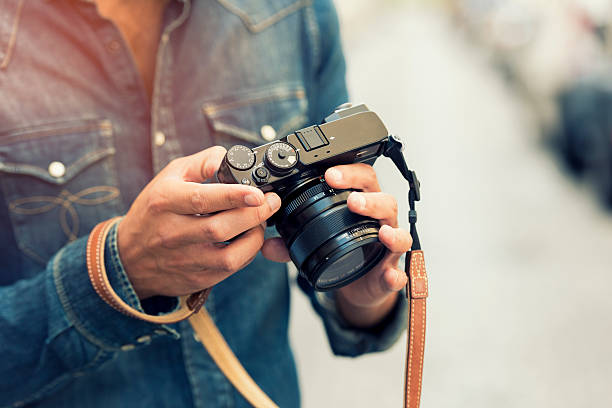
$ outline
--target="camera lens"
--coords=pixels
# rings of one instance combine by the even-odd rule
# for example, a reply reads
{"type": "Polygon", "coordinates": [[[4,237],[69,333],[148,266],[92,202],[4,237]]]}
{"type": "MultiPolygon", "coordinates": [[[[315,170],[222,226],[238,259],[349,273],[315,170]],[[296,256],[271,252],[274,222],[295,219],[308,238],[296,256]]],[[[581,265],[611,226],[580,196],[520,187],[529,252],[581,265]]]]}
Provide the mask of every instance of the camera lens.
{"type": "Polygon", "coordinates": [[[345,285],[362,276],[379,262],[387,251],[378,239],[379,221],[349,211],[346,201],[350,190],[335,190],[328,186],[322,178],[316,177],[300,183],[283,197],[283,204],[274,221],[289,250],[291,258],[298,268],[301,275],[316,289],[322,291],[334,289],[345,285]]]}

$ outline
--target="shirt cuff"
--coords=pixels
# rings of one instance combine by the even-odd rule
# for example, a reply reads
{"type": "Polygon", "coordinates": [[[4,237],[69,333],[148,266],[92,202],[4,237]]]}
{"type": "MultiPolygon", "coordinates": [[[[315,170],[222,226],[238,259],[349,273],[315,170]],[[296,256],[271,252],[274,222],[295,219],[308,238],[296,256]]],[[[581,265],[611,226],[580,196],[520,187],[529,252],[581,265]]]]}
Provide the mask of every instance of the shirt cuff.
{"type": "Polygon", "coordinates": [[[404,289],[400,292],[393,308],[382,322],[371,328],[365,329],[354,327],[343,318],[337,308],[334,291],[330,292],[317,292],[311,290],[311,301],[316,311],[322,318],[332,350],[337,355],[354,357],[367,353],[383,351],[392,346],[407,326],[407,302],[404,289]]]}
{"type": "MultiPolygon", "coordinates": [[[[68,321],[88,340],[99,347],[110,350],[129,350],[147,345],[157,337],[168,336],[179,338],[178,332],[168,325],[160,325],[139,320],[125,315],[110,306],[95,292],[89,278],[86,263],[86,248],[88,235],[68,244],[56,255],[54,273],[54,283],[68,321]]],[[[105,265],[111,285],[119,297],[132,307],[144,313],[143,303],[148,308],[147,312],[168,313],[177,307],[178,303],[175,298],[153,299],[147,302],[141,302],[137,296],[120,261],[117,243],[117,223],[109,232],[105,244],[105,265]]]]}

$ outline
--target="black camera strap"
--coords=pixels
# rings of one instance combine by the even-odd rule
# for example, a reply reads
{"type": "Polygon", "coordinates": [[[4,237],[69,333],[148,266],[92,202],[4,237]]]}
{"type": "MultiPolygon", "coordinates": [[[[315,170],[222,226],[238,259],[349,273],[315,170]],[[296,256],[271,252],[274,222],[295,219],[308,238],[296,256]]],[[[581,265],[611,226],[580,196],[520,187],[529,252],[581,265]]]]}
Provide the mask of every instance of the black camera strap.
{"type": "Polygon", "coordinates": [[[407,255],[404,268],[408,278],[406,293],[410,308],[407,329],[407,350],[405,376],[405,394],[404,407],[409,408],[418,408],[420,404],[426,325],[426,299],[428,295],[428,283],[423,253],[416,226],[417,218],[415,203],[420,200],[420,183],[415,172],[409,169],[402,152],[403,148],[401,140],[394,136],[390,136],[385,147],[384,155],[392,159],[398,169],[409,184],[409,190],[408,194],[409,208],[408,218],[410,226],[410,232],[413,241],[411,249],[407,255]]]}

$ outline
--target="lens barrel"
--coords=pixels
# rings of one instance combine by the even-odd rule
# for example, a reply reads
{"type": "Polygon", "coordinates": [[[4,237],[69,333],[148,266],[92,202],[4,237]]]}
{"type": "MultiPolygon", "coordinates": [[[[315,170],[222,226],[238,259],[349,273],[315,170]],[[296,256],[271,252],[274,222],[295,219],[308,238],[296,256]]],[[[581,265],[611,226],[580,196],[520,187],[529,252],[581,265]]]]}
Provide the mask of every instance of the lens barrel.
{"type": "Polygon", "coordinates": [[[300,183],[283,197],[283,204],[274,221],[289,250],[291,258],[296,265],[300,273],[316,290],[323,291],[334,289],[345,285],[359,278],[377,264],[386,253],[386,249],[378,239],[379,224],[377,220],[354,213],[348,209],[346,201],[351,190],[336,190],[329,187],[322,178],[316,177],[300,183]]]}

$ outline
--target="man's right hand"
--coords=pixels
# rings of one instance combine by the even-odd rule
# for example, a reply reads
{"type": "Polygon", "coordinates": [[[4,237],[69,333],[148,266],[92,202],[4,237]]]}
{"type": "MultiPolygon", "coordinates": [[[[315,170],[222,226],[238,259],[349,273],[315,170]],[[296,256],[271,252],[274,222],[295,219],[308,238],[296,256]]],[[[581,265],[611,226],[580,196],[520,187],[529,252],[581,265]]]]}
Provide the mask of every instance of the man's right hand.
{"type": "Polygon", "coordinates": [[[143,189],[118,227],[118,246],[122,263],[136,292],[141,299],[156,295],[176,296],[189,294],[214,285],[250,263],[261,248],[264,240],[264,228],[262,224],[281,206],[280,198],[274,193],[263,194],[258,188],[236,184],[200,184],[214,175],[226,153],[223,147],[212,147],[199,153],[172,161],[143,189]],[[220,244],[243,233],[229,244],[220,244]]]}

